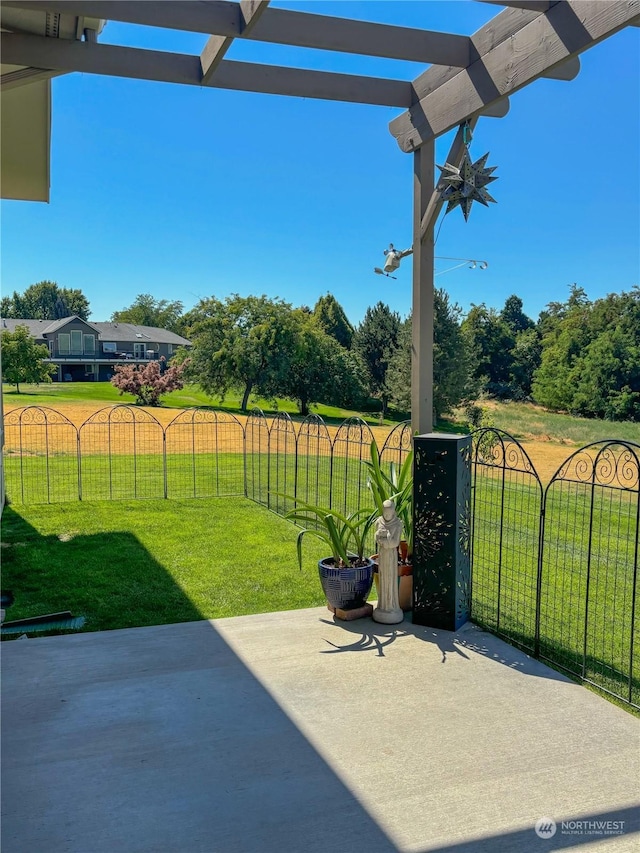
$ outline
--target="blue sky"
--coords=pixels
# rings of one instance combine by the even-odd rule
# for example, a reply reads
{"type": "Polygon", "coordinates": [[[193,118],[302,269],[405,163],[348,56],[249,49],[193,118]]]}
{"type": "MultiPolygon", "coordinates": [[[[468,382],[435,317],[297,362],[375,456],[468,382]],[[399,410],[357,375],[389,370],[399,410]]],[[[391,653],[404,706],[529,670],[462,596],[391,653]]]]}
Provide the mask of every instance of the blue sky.
{"type": "MultiPolygon", "coordinates": [[[[333,292],[354,324],[380,299],[405,316],[411,306],[411,260],[404,260],[397,282],[372,274],[390,240],[404,249],[412,240],[412,156],[401,152],[387,127],[399,109],[262,95],[76,74],[53,80],[51,203],[2,202],[2,287],[4,295],[46,278],[83,291],[90,300],[93,320],[106,320],[144,291],[160,299],[181,299],[187,309],[205,296],[263,294],[311,306],[322,293],[333,292]]],[[[443,218],[435,254],[488,260],[488,270],[454,270],[435,279],[466,311],[473,302],[500,308],[510,293],[521,295],[526,313],[535,318],[549,301],[566,299],[571,282],[578,282],[592,299],[630,288],[639,281],[640,191],[638,144],[640,137],[640,29],[628,28],[581,55],[582,71],[573,82],[541,80],[514,95],[506,119],[481,119],[470,148],[475,158],[487,152],[499,178],[490,188],[498,203],[487,208],[476,204],[466,225],[459,209],[443,218]]],[[[272,4],[281,7],[471,35],[501,9],[467,0],[452,2],[318,2],[272,4]]],[[[425,68],[417,64],[248,42],[235,42],[227,58],[411,80],[425,68]]],[[[207,36],[108,23],[100,39],[104,42],[199,54],[207,36]]],[[[442,164],[453,136],[447,133],[438,143],[436,161],[442,164]]],[[[437,261],[439,272],[454,266],[455,262],[437,261]]]]}

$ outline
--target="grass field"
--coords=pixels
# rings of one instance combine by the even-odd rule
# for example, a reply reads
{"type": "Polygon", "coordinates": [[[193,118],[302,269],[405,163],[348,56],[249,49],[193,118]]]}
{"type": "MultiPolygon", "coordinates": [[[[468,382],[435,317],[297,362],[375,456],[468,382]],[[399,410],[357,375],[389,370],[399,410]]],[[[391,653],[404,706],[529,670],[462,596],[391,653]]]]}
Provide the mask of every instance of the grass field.
{"type": "MultiPolygon", "coordinates": [[[[627,422],[622,423],[583,418],[547,412],[532,404],[479,401],[486,408],[492,424],[519,439],[532,460],[543,483],[547,483],[569,455],[579,446],[608,438],[630,441],[640,444],[640,424],[627,422]]],[[[110,383],[53,383],[49,385],[24,386],[24,392],[18,395],[12,386],[3,385],[5,411],[29,405],[47,406],[59,410],[78,427],[101,407],[133,402],[131,395],[120,396],[110,383]]],[[[202,406],[220,407],[219,401],[208,397],[196,387],[188,387],[180,391],[167,395],[162,406],[146,410],[166,428],[183,407],[202,406]]],[[[388,418],[382,425],[375,415],[315,405],[312,410],[325,419],[331,431],[347,417],[359,416],[371,425],[377,441],[381,443],[396,422],[388,418]]],[[[279,400],[276,407],[267,400],[255,400],[269,417],[281,412],[288,412],[296,421],[301,419],[290,401],[279,400]]],[[[461,410],[451,418],[444,419],[438,426],[439,430],[464,433],[469,430],[461,410]]],[[[239,412],[239,395],[230,393],[221,407],[244,423],[246,417],[239,412]]]]}
{"type": "MultiPolygon", "coordinates": [[[[592,442],[610,438],[634,442],[640,444],[640,423],[630,422],[617,422],[585,418],[564,414],[549,412],[538,406],[528,403],[502,402],[483,400],[478,403],[487,410],[491,425],[500,428],[517,438],[545,442],[557,443],[566,446],[582,446],[592,442]]],[[[458,413],[459,419],[463,413],[458,413]]]]}
{"type": "Polygon", "coordinates": [[[299,572],[295,547],[297,530],[292,524],[243,497],[214,500],[98,502],[5,508],[2,521],[3,588],[13,590],[16,600],[7,617],[12,619],[69,609],[75,615],[87,616],[86,630],[94,631],[317,606],[324,603],[315,562],[324,555],[321,542],[310,541],[305,547],[305,569],[299,572]]]}
{"type": "MultiPolygon", "coordinates": [[[[55,408],[62,406],[87,407],[94,411],[102,405],[132,404],[136,401],[132,394],[122,394],[108,382],[73,383],[69,382],[21,386],[21,392],[17,393],[14,386],[2,384],[5,410],[33,405],[55,408]]],[[[243,414],[240,406],[242,395],[235,391],[229,392],[223,400],[208,396],[197,386],[186,386],[181,390],[164,395],[160,409],[173,410],[201,406],[223,409],[234,414],[243,414]]],[[[310,407],[313,414],[320,415],[327,423],[336,424],[356,415],[371,424],[392,426],[403,418],[380,420],[379,414],[353,411],[315,403],[310,407]]],[[[250,400],[250,408],[258,407],[271,416],[283,411],[297,419],[301,419],[296,404],[289,400],[279,399],[275,402],[254,396],[250,400]]]]}

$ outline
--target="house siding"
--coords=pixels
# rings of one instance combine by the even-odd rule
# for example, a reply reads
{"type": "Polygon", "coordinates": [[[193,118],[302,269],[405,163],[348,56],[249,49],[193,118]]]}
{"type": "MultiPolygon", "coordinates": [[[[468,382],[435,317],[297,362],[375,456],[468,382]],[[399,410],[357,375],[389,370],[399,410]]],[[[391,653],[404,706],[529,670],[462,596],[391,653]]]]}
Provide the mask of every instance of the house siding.
{"type": "Polygon", "coordinates": [[[58,367],[57,373],[52,376],[53,381],[109,381],[115,372],[115,367],[120,364],[145,364],[163,357],[168,361],[179,346],[191,347],[187,339],[162,329],[114,323],[91,323],[73,316],[67,320],[55,321],[22,321],[18,319],[3,320],[3,327],[12,330],[19,325],[26,325],[37,342],[48,346],[50,353],[48,361],[58,367]],[[94,335],[93,349],[88,339],[87,335],[94,335]],[[103,349],[105,343],[114,345],[107,350],[103,349]],[[62,339],[62,349],[60,335],[67,336],[62,339]]]}

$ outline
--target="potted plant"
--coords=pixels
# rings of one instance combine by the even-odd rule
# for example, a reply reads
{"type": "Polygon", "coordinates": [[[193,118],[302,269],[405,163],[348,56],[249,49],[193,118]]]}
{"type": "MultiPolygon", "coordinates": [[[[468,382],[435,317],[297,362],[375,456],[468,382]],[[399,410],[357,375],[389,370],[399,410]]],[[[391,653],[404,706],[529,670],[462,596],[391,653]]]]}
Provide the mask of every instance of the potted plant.
{"type": "Polygon", "coordinates": [[[286,513],[285,517],[295,522],[310,525],[319,524],[319,529],[309,526],[301,531],[297,539],[298,562],[302,569],[302,541],[306,534],[311,534],[327,543],[332,554],[318,562],[319,577],[329,604],[335,609],[352,610],[363,607],[373,584],[374,560],[364,557],[366,536],[377,517],[377,511],[371,512],[370,508],[344,515],[334,510],[298,501],[298,506],[286,513]]]}
{"type": "Polygon", "coordinates": [[[400,544],[398,566],[399,588],[399,600],[402,610],[410,610],[412,606],[413,568],[412,564],[413,542],[413,451],[410,451],[400,468],[392,461],[388,475],[383,469],[380,462],[376,443],[372,441],[370,447],[371,462],[364,462],[368,470],[368,487],[372,493],[377,515],[382,515],[382,507],[385,500],[393,500],[396,506],[396,513],[403,523],[404,537],[400,544]]]}

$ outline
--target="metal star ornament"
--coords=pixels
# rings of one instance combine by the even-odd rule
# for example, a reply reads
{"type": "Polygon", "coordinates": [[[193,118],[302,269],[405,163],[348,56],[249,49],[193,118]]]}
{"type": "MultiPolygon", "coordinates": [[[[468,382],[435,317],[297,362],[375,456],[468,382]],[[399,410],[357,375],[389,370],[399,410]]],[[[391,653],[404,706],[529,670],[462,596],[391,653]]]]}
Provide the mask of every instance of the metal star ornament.
{"type": "Polygon", "coordinates": [[[485,167],[489,153],[472,163],[467,149],[459,168],[449,163],[438,167],[442,173],[438,186],[441,199],[448,202],[446,214],[459,205],[467,222],[473,201],[477,201],[488,207],[488,202],[497,203],[485,188],[487,184],[498,178],[491,175],[497,167],[485,167]]]}

